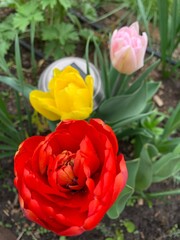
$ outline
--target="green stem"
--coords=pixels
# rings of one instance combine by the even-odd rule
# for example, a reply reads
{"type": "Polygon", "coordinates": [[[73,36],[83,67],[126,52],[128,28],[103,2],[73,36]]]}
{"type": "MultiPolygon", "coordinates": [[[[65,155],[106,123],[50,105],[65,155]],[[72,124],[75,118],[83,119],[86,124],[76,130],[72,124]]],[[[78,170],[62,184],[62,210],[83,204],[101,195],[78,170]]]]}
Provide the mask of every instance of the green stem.
{"type": "Polygon", "coordinates": [[[119,72],[119,74],[116,79],[111,92],[111,96],[115,96],[117,93],[122,83],[121,75],[122,76],[119,72]]]}
{"type": "Polygon", "coordinates": [[[112,91],[112,96],[120,95],[120,94],[124,93],[128,85],[129,76],[128,75],[120,74],[117,78],[114,84],[112,91]]]}
{"type": "Polygon", "coordinates": [[[171,190],[163,192],[157,192],[144,194],[147,196],[145,197],[152,198],[156,198],[166,196],[172,195],[176,195],[180,194],[180,189],[174,189],[176,190],[171,190]]]}
{"type": "Polygon", "coordinates": [[[34,79],[36,76],[37,69],[36,65],[35,54],[34,44],[35,34],[35,23],[33,20],[31,23],[30,34],[31,50],[31,58],[32,74],[34,79]]]}

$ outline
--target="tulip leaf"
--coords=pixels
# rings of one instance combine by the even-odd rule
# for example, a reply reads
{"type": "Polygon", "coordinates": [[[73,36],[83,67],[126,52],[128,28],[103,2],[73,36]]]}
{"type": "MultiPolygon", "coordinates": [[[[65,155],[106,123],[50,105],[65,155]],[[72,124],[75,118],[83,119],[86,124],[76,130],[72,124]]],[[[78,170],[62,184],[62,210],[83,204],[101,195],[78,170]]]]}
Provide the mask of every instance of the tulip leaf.
{"type": "Polygon", "coordinates": [[[153,182],[159,182],[164,180],[170,177],[171,177],[179,171],[180,171],[180,154],[175,152],[171,152],[173,153],[169,153],[161,157],[158,161],[154,162],[152,167],[153,171],[153,182]]]}
{"type": "Polygon", "coordinates": [[[21,84],[17,79],[12,77],[0,76],[0,82],[1,82],[9,86],[15,90],[21,93],[28,99],[29,99],[29,93],[33,90],[36,88],[28,84],[24,83],[23,82],[23,87],[21,84]]]}
{"type": "Polygon", "coordinates": [[[136,80],[129,88],[126,93],[129,94],[130,94],[137,90],[147,77],[158,65],[160,62],[160,60],[157,60],[156,62],[151,65],[144,71],[143,72],[136,80]]]}
{"type": "Polygon", "coordinates": [[[165,141],[161,142],[158,146],[159,151],[163,153],[172,152],[176,146],[180,143],[180,137],[176,138],[170,138],[165,141]]]}
{"type": "Polygon", "coordinates": [[[151,81],[147,83],[147,99],[150,100],[158,90],[161,84],[160,82],[155,82],[151,81]]]}
{"type": "Polygon", "coordinates": [[[168,120],[166,124],[165,123],[164,132],[162,138],[162,139],[166,139],[170,134],[172,134],[173,131],[178,129],[179,127],[180,129],[180,102],[172,113],[168,120]]]}
{"type": "Polygon", "coordinates": [[[136,184],[135,188],[137,191],[141,191],[145,190],[151,185],[152,181],[153,172],[152,167],[152,162],[151,155],[150,153],[152,149],[150,144],[145,144],[142,150],[141,151],[140,156],[139,167],[136,178],[136,184]]]}
{"type": "Polygon", "coordinates": [[[142,119],[142,118],[147,116],[153,113],[153,111],[149,111],[151,112],[143,113],[142,113],[138,115],[133,116],[129,118],[123,120],[111,125],[113,129],[115,132],[119,130],[119,128],[123,126],[132,122],[133,121],[140,119],[142,119]]]}
{"type": "Polygon", "coordinates": [[[104,101],[100,106],[97,113],[98,116],[108,123],[114,123],[119,122],[125,119],[139,115],[144,109],[146,105],[146,87],[147,87],[145,83],[143,83],[134,93],[125,95],[117,96],[112,97],[104,101]]]}
{"type": "Polygon", "coordinates": [[[118,218],[121,213],[124,209],[128,200],[129,200],[132,195],[134,191],[134,190],[131,186],[127,185],[126,185],[122,192],[120,194],[117,200],[116,201],[107,213],[108,217],[112,219],[118,218]]]}
{"type": "Polygon", "coordinates": [[[131,160],[126,162],[127,167],[128,171],[128,179],[127,184],[131,186],[133,189],[135,186],[135,181],[139,165],[139,158],[137,159],[131,160]]]}
{"type": "Polygon", "coordinates": [[[179,144],[177,144],[173,151],[173,153],[175,153],[180,154],[180,142],[179,140],[179,144]]]}

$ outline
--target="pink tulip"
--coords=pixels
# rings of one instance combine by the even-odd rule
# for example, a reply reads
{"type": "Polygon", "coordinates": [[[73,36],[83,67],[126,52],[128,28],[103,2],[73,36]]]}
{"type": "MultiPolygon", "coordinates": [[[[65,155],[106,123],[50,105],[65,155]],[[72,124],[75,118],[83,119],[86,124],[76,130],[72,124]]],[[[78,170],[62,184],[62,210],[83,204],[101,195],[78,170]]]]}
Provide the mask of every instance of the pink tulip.
{"type": "Polygon", "coordinates": [[[144,64],[144,59],[145,53],[147,46],[148,40],[147,35],[144,31],[141,36],[139,33],[139,26],[138,22],[136,22],[129,26],[130,27],[125,26],[118,30],[116,29],[113,33],[111,40],[110,47],[110,55],[112,64],[116,70],[117,69],[120,73],[129,74],[131,74],[141,68],[144,64]]]}

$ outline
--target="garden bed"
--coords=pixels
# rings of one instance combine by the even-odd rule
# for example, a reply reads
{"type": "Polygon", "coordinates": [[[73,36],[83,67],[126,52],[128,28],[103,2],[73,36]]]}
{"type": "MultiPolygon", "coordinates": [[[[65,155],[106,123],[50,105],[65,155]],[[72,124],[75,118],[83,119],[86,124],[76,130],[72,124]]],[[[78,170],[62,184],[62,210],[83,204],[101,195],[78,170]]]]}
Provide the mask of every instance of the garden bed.
{"type": "MultiPolygon", "coordinates": [[[[0,232],[1,240],[50,240],[63,240],[67,239],[78,240],[92,239],[96,240],[152,240],[179,239],[180,233],[180,215],[179,217],[180,208],[179,204],[180,200],[180,196],[175,195],[156,198],[147,201],[142,198],[132,198],[119,218],[112,220],[105,216],[101,223],[93,230],[86,232],[79,236],[75,237],[60,237],[25,219],[19,205],[17,193],[15,189],[13,181],[14,177],[14,162],[13,158],[6,158],[0,161],[0,176],[1,196],[0,207],[0,232]]],[[[167,79],[162,79],[162,74],[160,69],[156,69],[151,74],[151,78],[156,81],[161,81],[161,86],[158,92],[154,97],[153,101],[160,112],[167,113],[170,108],[174,109],[180,100],[180,85],[178,80],[174,80],[175,76],[171,76],[167,79]]],[[[28,82],[34,85],[37,84],[37,79],[32,81],[32,77],[30,71],[31,65],[30,60],[30,55],[27,49],[21,47],[23,63],[23,67],[27,82],[28,82]]],[[[3,97],[7,102],[8,110],[12,115],[15,113],[14,94],[10,88],[1,83],[0,87],[3,97]]],[[[173,190],[178,187],[179,182],[174,181],[171,179],[158,184],[153,184],[148,190],[149,193],[153,192],[173,190]]],[[[37,77],[49,63],[48,61],[43,58],[37,59],[37,77]]],[[[131,142],[122,144],[121,152],[127,157],[127,159],[131,157],[129,151],[131,152],[131,142]]],[[[82,57],[84,52],[85,46],[82,51],[81,43],[77,45],[76,56],[82,57]]],[[[7,57],[9,62],[13,61],[13,54],[9,53],[7,57]]],[[[118,17],[116,16],[109,21],[103,23],[108,25],[118,17]]],[[[13,64],[11,64],[11,71],[15,73],[15,67],[13,70],[13,64]]],[[[177,131],[175,135],[180,136],[180,132],[177,131]]]]}

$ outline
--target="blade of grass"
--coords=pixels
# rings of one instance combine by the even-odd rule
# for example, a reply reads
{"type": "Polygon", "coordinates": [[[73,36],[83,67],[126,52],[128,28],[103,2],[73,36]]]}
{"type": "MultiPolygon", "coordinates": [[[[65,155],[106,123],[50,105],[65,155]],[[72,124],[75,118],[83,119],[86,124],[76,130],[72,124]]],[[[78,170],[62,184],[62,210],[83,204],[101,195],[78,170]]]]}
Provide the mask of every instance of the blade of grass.
{"type": "Polygon", "coordinates": [[[101,51],[100,48],[95,39],[93,39],[94,45],[95,45],[95,49],[97,53],[98,60],[101,72],[101,78],[103,85],[104,90],[106,98],[108,97],[109,83],[108,79],[108,75],[107,71],[108,71],[105,66],[104,59],[101,51]]]}
{"type": "Polygon", "coordinates": [[[0,136],[0,141],[4,143],[8,144],[15,147],[17,146],[17,141],[14,140],[10,137],[4,135],[6,134],[1,133],[0,136]]]}
{"type": "Polygon", "coordinates": [[[9,70],[8,64],[7,63],[3,56],[0,55],[0,67],[3,71],[5,73],[10,76],[12,76],[11,72],[9,70]]]}
{"type": "Polygon", "coordinates": [[[36,75],[37,69],[36,65],[35,54],[34,44],[35,34],[35,28],[36,30],[35,26],[36,26],[34,21],[32,21],[30,27],[30,34],[31,50],[31,62],[32,70],[32,74],[35,79],[36,75]]]}
{"type": "Polygon", "coordinates": [[[15,40],[15,59],[17,71],[17,75],[20,82],[21,83],[22,91],[23,93],[23,83],[24,77],[22,69],[22,66],[21,55],[19,41],[18,35],[16,35],[15,40]]]}
{"type": "Polygon", "coordinates": [[[169,36],[170,47],[169,50],[169,55],[171,56],[176,46],[175,47],[176,33],[178,24],[177,20],[178,22],[178,2],[177,0],[173,0],[172,5],[172,17],[169,19],[171,19],[170,24],[169,31],[170,29],[169,36]]]}
{"type": "Polygon", "coordinates": [[[0,146],[0,150],[5,151],[16,151],[17,150],[17,146],[14,146],[2,144],[0,146]]]}
{"type": "Polygon", "coordinates": [[[159,22],[160,38],[161,40],[160,45],[160,49],[162,58],[163,66],[163,70],[165,70],[166,60],[167,49],[168,41],[168,1],[160,0],[158,0],[157,3],[159,15],[159,22]]]}
{"type": "Polygon", "coordinates": [[[0,155],[0,159],[3,159],[8,157],[12,157],[14,155],[15,151],[7,151],[9,152],[1,153],[0,155]]]}
{"type": "Polygon", "coordinates": [[[142,0],[137,0],[138,7],[141,15],[142,16],[142,20],[143,20],[146,31],[149,37],[148,39],[149,41],[149,45],[152,46],[150,35],[149,30],[149,24],[147,18],[148,20],[148,15],[145,10],[142,0]]]}
{"type": "Polygon", "coordinates": [[[86,70],[87,74],[90,74],[89,65],[89,48],[90,42],[93,36],[91,35],[90,35],[87,40],[85,49],[85,53],[86,63],[87,69],[86,70]]]}
{"type": "Polygon", "coordinates": [[[94,21],[90,23],[96,23],[105,19],[116,13],[121,10],[125,8],[126,6],[126,4],[120,4],[120,6],[116,8],[111,11],[110,11],[102,16],[96,19],[95,21],[94,21]]]}
{"type": "Polygon", "coordinates": [[[28,100],[29,98],[29,94],[32,90],[37,89],[33,86],[28,84],[24,84],[24,91],[22,91],[22,89],[21,85],[17,79],[13,77],[9,77],[3,76],[0,75],[0,82],[1,82],[9,86],[15,90],[23,94],[23,96],[25,96],[28,100]]]}

